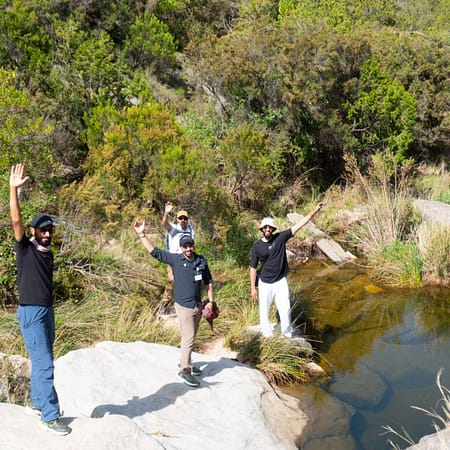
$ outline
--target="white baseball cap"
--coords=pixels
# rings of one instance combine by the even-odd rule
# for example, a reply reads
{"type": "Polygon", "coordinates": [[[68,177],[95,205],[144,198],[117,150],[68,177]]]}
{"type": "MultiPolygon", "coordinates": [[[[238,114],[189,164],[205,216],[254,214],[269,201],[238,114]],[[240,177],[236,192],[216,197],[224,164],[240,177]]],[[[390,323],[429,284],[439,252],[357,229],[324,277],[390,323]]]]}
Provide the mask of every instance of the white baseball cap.
{"type": "Polygon", "coordinates": [[[266,226],[269,226],[275,230],[277,229],[276,224],[275,226],[273,218],[268,217],[264,217],[266,218],[263,218],[259,227],[260,231],[261,230],[266,226]]]}

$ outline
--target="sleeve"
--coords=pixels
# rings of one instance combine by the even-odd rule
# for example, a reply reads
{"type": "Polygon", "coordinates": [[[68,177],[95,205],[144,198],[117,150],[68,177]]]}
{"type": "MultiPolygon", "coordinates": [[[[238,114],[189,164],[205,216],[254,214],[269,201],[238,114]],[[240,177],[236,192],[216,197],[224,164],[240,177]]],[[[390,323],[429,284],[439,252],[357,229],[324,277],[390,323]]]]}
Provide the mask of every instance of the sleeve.
{"type": "Polygon", "coordinates": [[[171,223],[169,223],[170,227],[170,229],[167,233],[170,235],[168,236],[174,237],[178,232],[175,224],[171,223]]]}
{"type": "Polygon", "coordinates": [[[173,254],[155,247],[150,253],[150,255],[159,261],[166,264],[172,265],[174,262],[174,257],[177,256],[173,254]]]}
{"type": "Polygon", "coordinates": [[[212,281],[212,276],[208,265],[205,259],[205,268],[203,274],[203,279],[204,283],[206,286],[210,284],[212,281]]]}
{"type": "Polygon", "coordinates": [[[286,230],[285,230],[280,233],[280,238],[285,242],[294,236],[293,235],[291,228],[290,228],[286,230]]]}
{"type": "Polygon", "coordinates": [[[254,244],[251,249],[251,256],[250,267],[254,268],[255,270],[258,265],[259,261],[259,258],[257,254],[257,246],[258,245],[254,244]]]}

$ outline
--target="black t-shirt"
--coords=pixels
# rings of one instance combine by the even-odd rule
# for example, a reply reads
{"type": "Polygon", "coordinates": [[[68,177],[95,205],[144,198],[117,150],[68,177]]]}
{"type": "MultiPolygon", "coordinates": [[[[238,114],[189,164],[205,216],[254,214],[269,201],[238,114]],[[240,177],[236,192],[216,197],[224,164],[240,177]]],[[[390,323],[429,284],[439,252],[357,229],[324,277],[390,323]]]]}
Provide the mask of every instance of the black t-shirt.
{"type": "Polygon", "coordinates": [[[289,269],[288,264],[286,250],[286,241],[290,239],[293,235],[291,229],[289,229],[273,235],[271,241],[267,242],[260,240],[253,245],[251,251],[251,267],[256,269],[259,263],[261,263],[261,267],[259,271],[259,278],[266,283],[273,283],[278,281],[287,275],[289,269]]]}
{"type": "Polygon", "coordinates": [[[176,254],[165,251],[155,247],[150,254],[158,260],[171,266],[173,271],[174,283],[174,292],[173,296],[175,302],[185,307],[194,308],[201,300],[201,281],[206,286],[212,282],[212,277],[207,262],[206,258],[201,255],[194,254],[194,260],[190,261],[185,258],[183,254],[176,254]]]}
{"type": "Polygon", "coordinates": [[[42,252],[36,249],[32,242],[24,235],[20,242],[16,241],[15,244],[17,275],[17,279],[19,294],[19,304],[24,305],[29,305],[52,306],[53,298],[52,300],[53,260],[53,256],[52,252],[42,252]]]}

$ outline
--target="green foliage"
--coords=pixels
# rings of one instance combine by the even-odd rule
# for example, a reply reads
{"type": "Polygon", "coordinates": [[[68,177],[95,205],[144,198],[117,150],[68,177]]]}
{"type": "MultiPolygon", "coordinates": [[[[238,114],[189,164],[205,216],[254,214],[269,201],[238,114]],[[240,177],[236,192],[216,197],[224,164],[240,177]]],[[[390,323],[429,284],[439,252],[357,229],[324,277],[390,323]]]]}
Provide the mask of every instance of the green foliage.
{"type": "Polygon", "coordinates": [[[49,70],[51,58],[51,43],[49,37],[45,31],[36,12],[32,10],[27,2],[23,2],[19,0],[0,0],[0,7],[1,12],[0,19],[0,64],[2,67],[14,70],[18,70],[21,77],[26,80],[37,89],[49,70]]]}
{"type": "Polygon", "coordinates": [[[2,262],[0,269],[0,308],[17,304],[16,275],[16,270],[14,246],[14,242],[12,232],[8,229],[4,228],[0,228],[0,258],[2,262]]]}
{"type": "Polygon", "coordinates": [[[232,18],[237,17],[241,2],[236,0],[162,0],[157,3],[154,13],[161,21],[167,24],[182,50],[190,40],[203,36],[209,32],[219,36],[227,33],[231,27],[232,18]]]}
{"type": "Polygon", "coordinates": [[[137,18],[135,22],[129,27],[129,35],[124,45],[124,51],[130,62],[131,67],[140,67],[153,66],[157,74],[161,75],[167,72],[168,68],[176,65],[175,52],[177,47],[177,43],[171,34],[167,25],[159,20],[155,15],[146,11],[142,18],[137,18]]]}
{"type": "Polygon", "coordinates": [[[241,126],[231,129],[218,148],[219,163],[222,173],[221,177],[229,192],[239,206],[247,207],[262,207],[261,203],[267,203],[267,199],[272,198],[278,186],[283,163],[282,149],[271,145],[270,138],[263,130],[259,131],[249,124],[242,124],[241,126]]]}
{"type": "Polygon", "coordinates": [[[411,242],[401,241],[395,241],[390,245],[382,247],[379,255],[373,255],[372,259],[373,263],[374,275],[384,283],[399,286],[417,288],[421,286],[422,282],[422,261],[419,255],[419,250],[417,245],[411,242]]]}
{"type": "Polygon", "coordinates": [[[43,167],[45,167],[45,174],[51,173],[53,165],[51,150],[49,146],[48,137],[52,130],[50,126],[38,112],[33,104],[33,100],[28,90],[20,90],[15,87],[16,73],[0,69],[0,172],[9,172],[11,165],[20,161],[26,164],[29,175],[39,175],[43,173],[43,167]],[[41,164],[37,167],[33,164],[36,153],[39,153],[41,164]]]}
{"type": "Polygon", "coordinates": [[[190,159],[196,157],[189,153],[187,143],[183,138],[181,131],[174,121],[172,113],[166,108],[154,102],[135,106],[117,111],[109,105],[96,107],[88,121],[88,142],[90,149],[85,167],[89,174],[101,173],[102,177],[96,177],[95,181],[99,183],[110,205],[114,204],[119,207],[134,199],[140,199],[143,194],[147,201],[159,200],[166,191],[172,195],[174,186],[193,182],[192,175],[193,167],[190,159]]]}
{"type": "Polygon", "coordinates": [[[354,152],[365,157],[373,153],[388,151],[395,155],[399,163],[405,158],[409,146],[413,139],[413,132],[417,117],[415,100],[403,87],[400,83],[391,79],[381,69],[377,60],[370,60],[362,66],[361,81],[362,85],[358,98],[352,103],[347,103],[348,118],[353,122],[352,131],[358,140],[358,144],[354,147],[354,152]]]}

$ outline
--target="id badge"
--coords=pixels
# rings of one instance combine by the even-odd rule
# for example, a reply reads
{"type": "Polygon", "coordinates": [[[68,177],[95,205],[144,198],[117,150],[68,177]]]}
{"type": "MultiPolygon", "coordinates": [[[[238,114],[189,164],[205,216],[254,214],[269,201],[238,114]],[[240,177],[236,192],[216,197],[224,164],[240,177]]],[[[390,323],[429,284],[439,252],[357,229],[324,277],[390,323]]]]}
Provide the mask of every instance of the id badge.
{"type": "Polygon", "coordinates": [[[202,274],[197,274],[195,275],[194,276],[194,280],[197,281],[201,281],[202,279],[202,274]]]}

